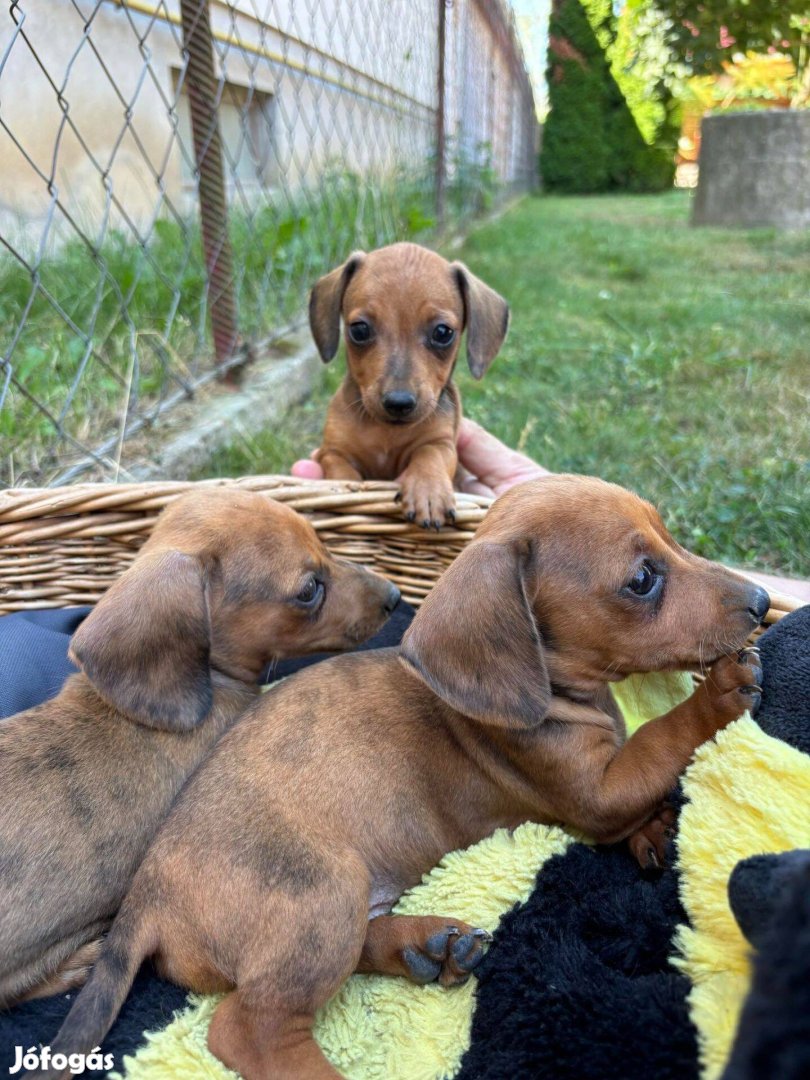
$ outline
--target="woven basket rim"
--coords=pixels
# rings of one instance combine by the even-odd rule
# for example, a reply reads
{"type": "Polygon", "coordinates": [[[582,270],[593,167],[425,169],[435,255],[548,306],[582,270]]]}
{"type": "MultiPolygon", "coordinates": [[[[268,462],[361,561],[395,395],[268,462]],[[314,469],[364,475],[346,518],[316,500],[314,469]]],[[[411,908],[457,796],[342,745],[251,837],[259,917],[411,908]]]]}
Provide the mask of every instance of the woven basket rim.
{"type": "MultiPolygon", "coordinates": [[[[320,480],[295,477],[284,474],[261,474],[249,476],[185,480],[85,483],[53,488],[21,488],[0,490],[0,611],[10,575],[20,559],[26,558],[25,571],[29,580],[47,579],[48,550],[65,559],[103,559],[104,553],[93,546],[102,541],[135,548],[165,506],[190,490],[233,486],[270,495],[311,516],[314,525],[326,538],[338,533],[342,543],[400,543],[413,549],[409,561],[419,563],[415,551],[421,548],[451,561],[472,537],[495,498],[458,491],[456,525],[434,532],[404,521],[397,497],[400,488],[395,482],[320,480]]],[[[800,599],[769,590],[771,601],[771,623],[804,604],[800,599]]],[[[435,565],[419,570],[409,565],[402,551],[397,572],[421,586],[438,576],[435,565]]],[[[42,596],[32,598],[32,606],[60,606],[42,596]]],[[[61,594],[67,607],[72,592],[63,589],[61,594]]],[[[748,571],[735,568],[737,573],[750,578],[748,571]]],[[[74,582],[82,583],[81,575],[74,574],[74,582]]]]}

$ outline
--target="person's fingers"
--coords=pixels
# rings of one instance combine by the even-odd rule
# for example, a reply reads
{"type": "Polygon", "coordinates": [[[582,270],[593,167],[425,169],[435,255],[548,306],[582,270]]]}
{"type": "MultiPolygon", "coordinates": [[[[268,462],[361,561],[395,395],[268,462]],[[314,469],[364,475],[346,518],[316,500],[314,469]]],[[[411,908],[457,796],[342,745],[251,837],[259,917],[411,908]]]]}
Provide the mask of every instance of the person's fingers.
{"type": "Polygon", "coordinates": [[[506,447],[479,424],[475,421],[465,416],[460,423],[457,439],[457,446],[460,456],[468,457],[475,459],[499,449],[506,451],[506,447]]]}
{"type": "Polygon", "coordinates": [[[465,493],[484,496],[490,498],[494,497],[496,493],[493,489],[482,483],[476,478],[472,476],[468,476],[461,481],[460,490],[465,493]]]}
{"type": "Polygon", "coordinates": [[[303,459],[295,462],[292,466],[290,471],[292,476],[299,478],[312,479],[314,480],[323,479],[323,470],[320,464],[310,459],[303,459]]]}
{"type": "Polygon", "coordinates": [[[474,421],[463,417],[460,427],[457,443],[460,462],[464,468],[476,476],[481,484],[490,489],[495,494],[500,494],[521,481],[548,475],[547,471],[522,453],[512,450],[474,421]]]}
{"type": "Polygon", "coordinates": [[[490,498],[494,496],[492,489],[481,483],[479,479],[471,473],[460,463],[457,466],[454,481],[454,485],[458,491],[479,495],[483,495],[490,498]]]}

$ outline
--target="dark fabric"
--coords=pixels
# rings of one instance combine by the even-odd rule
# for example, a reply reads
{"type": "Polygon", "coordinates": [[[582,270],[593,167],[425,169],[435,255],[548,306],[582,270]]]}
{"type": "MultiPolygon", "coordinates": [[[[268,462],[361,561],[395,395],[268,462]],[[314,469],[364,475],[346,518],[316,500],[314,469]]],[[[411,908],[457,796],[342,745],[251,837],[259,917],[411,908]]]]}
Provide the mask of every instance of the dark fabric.
{"type": "Polygon", "coordinates": [[[774,856],[767,869],[760,861],[748,874],[746,864],[755,862],[747,859],[735,869],[730,894],[735,915],[740,901],[750,918],[752,892],[760,891],[759,901],[755,906],[757,952],[755,956],[752,987],[742,1012],[737,1037],[722,1080],[806,1080],[810,1075],[810,852],[803,851],[774,856]],[[763,925],[758,920],[765,907],[772,905],[769,918],[763,925]],[[734,894],[740,887],[747,890],[744,896],[735,898],[734,894]]]}
{"type": "MultiPolygon", "coordinates": [[[[7,716],[39,704],[58,693],[64,681],[75,669],[66,658],[70,636],[90,609],[76,608],[63,611],[47,611],[5,616],[0,621],[0,715],[7,716]]],[[[113,1054],[118,1067],[124,1055],[134,1053],[144,1040],[144,1032],[162,1029],[188,1000],[185,991],[160,979],[145,964],[114,1026],[104,1043],[104,1052],[113,1054]]],[[[15,1045],[27,1048],[50,1043],[73,1002],[73,993],[22,1004],[0,1015],[0,1072],[4,1073],[15,1061],[15,1045]]],[[[408,604],[401,603],[381,631],[360,648],[367,649],[398,645],[415,612],[408,604]]],[[[321,659],[324,655],[280,662],[273,671],[266,673],[267,681],[273,681],[321,659]]],[[[101,1076],[103,1072],[86,1074],[101,1076]]]]}
{"type": "Polygon", "coordinates": [[[756,855],[742,860],[735,866],[728,883],[729,904],[742,933],[756,950],[762,950],[770,936],[770,930],[776,910],[780,907],[785,895],[793,886],[796,879],[804,873],[810,881],[810,851],[799,849],[778,854],[772,853],[756,855]]]}
{"type": "Polygon", "coordinates": [[[31,708],[56,695],[69,675],[77,670],[66,657],[70,637],[90,610],[87,606],[64,609],[16,613],[0,617],[0,719],[31,708]]]}
{"type": "Polygon", "coordinates": [[[591,1080],[608,1077],[618,1080],[690,1080],[698,1075],[696,1043],[685,1002],[690,983],[669,965],[672,928],[686,918],[677,896],[677,875],[670,869],[653,878],[644,875],[623,845],[595,850],[578,843],[543,866],[530,899],[502,920],[486,960],[477,970],[478,984],[471,1043],[458,1075],[466,1080],[591,1080]]]}
{"type": "Polygon", "coordinates": [[[788,743],[810,755],[810,605],[806,605],[780,621],[775,627],[764,634],[759,642],[763,667],[763,696],[762,705],[757,715],[757,721],[765,732],[788,743]]]}
{"type": "MultiPolygon", "coordinates": [[[[756,945],[752,986],[743,1010],[735,1043],[723,1080],[806,1080],[810,1075],[810,851],[799,851],[745,860],[736,867],[729,884],[729,899],[742,928],[756,945]]],[[[810,753],[810,606],[805,606],[780,622],[776,628],[762,636],[761,645],[764,673],[764,701],[757,719],[765,731],[788,742],[806,753],[810,753]]]]}
{"type": "MultiPolygon", "coordinates": [[[[121,1069],[124,1055],[133,1054],[143,1042],[145,1032],[163,1029],[172,1019],[175,1012],[187,1005],[187,995],[184,989],[158,978],[148,964],[142,968],[114,1026],[103,1044],[104,1053],[113,1053],[116,1069],[121,1069]]],[[[0,1074],[5,1076],[16,1058],[15,1046],[21,1046],[24,1050],[41,1045],[49,1045],[62,1023],[75,997],[75,992],[21,1004],[0,1015],[0,1074]]],[[[106,1070],[87,1070],[83,1076],[106,1076],[106,1070]]]]}
{"type": "MultiPolygon", "coordinates": [[[[677,899],[675,871],[668,870],[648,879],[621,848],[590,849],[574,845],[544,865],[530,899],[503,920],[483,964],[476,970],[478,984],[470,1047],[463,1059],[458,1080],[684,1080],[697,1075],[696,1042],[685,1001],[690,984],[667,965],[675,927],[686,919],[677,899]]],[[[791,1080],[810,1077],[808,1019],[810,1015],[810,898],[801,910],[798,898],[782,933],[774,926],[779,943],[768,947],[773,961],[759,960],[754,988],[759,1004],[751,1006],[750,1023],[744,1034],[745,1048],[734,1053],[747,1060],[748,1071],[731,1074],[725,1080],[791,1080]],[[776,1031],[792,1048],[770,1060],[776,1031]],[[780,994],[781,1009],[766,1009],[768,993],[780,994]],[[790,987],[803,978],[803,989],[791,1004],[790,987]],[[790,958],[792,976],[782,970],[790,958]],[[803,1063],[804,1073],[787,1063],[803,1063]],[[757,1026],[762,1024],[762,1043],[758,1041],[757,1026]]],[[[763,635],[760,642],[764,672],[763,698],[757,718],[764,730],[808,753],[810,746],[810,607],[793,613],[763,635]]],[[[680,806],[680,792],[672,800],[680,806]]]]}

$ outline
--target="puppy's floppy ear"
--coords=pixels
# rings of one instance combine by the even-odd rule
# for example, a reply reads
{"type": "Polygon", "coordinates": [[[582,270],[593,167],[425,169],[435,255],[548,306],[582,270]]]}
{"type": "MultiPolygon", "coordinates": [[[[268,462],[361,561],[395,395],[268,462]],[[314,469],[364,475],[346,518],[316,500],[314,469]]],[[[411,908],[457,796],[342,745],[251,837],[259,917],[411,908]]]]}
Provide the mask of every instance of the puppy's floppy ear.
{"type": "Polygon", "coordinates": [[[191,730],[201,723],[212,706],[212,690],[209,668],[209,626],[201,564],[196,558],[174,551],[142,555],[106,593],[72,638],[70,654],[104,699],[131,719],[153,728],[175,732],[191,730]]]}
{"type": "Polygon", "coordinates": [[[501,296],[469,271],[463,263],[457,261],[450,264],[464,303],[467,340],[467,355],[469,367],[474,377],[479,380],[487,370],[505,340],[509,323],[509,306],[501,296]]]}
{"type": "Polygon", "coordinates": [[[309,306],[309,315],[311,331],[322,360],[326,363],[333,359],[338,349],[340,338],[340,319],[342,302],[346,287],[354,274],[365,258],[365,252],[357,251],[350,255],[344,264],[319,279],[311,290],[309,306]]]}
{"type": "Polygon", "coordinates": [[[472,543],[445,572],[426,599],[403,638],[400,655],[405,664],[443,700],[462,714],[503,727],[531,729],[545,718],[551,694],[541,640],[524,590],[524,556],[518,543],[496,543],[481,541],[472,543]]]}

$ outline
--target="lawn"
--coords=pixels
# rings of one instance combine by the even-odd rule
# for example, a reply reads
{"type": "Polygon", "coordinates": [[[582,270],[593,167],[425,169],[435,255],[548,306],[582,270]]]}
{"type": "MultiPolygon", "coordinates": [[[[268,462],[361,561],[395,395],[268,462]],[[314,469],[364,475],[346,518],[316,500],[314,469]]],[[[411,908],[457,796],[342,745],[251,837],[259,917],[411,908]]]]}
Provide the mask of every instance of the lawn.
{"type": "MultiPolygon", "coordinates": [[[[512,329],[503,351],[481,384],[458,365],[465,412],[551,469],[596,474],[632,488],[658,505],[677,539],[705,556],[798,575],[810,575],[810,234],[689,228],[689,195],[677,192],[661,196],[539,197],[525,199],[502,218],[475,231],[454,254],[508,298],[513,308],[512,329]]],[[[238,437],[204,472],[208,475],[286,471],[293,460],[318,443],[325,402],[342,375],[342,361],[333,362],[309,402],[289,413],[278,427],[253,441],[238,437]]]]}

